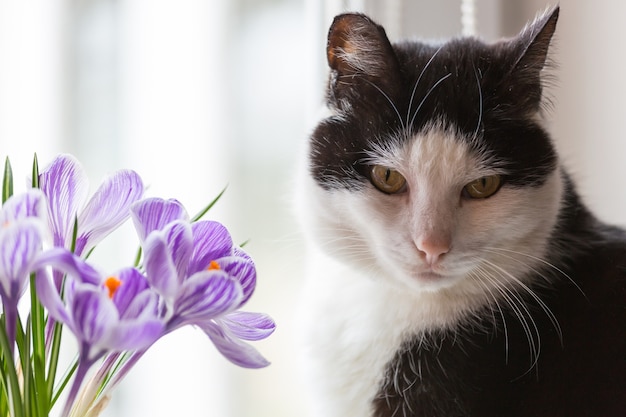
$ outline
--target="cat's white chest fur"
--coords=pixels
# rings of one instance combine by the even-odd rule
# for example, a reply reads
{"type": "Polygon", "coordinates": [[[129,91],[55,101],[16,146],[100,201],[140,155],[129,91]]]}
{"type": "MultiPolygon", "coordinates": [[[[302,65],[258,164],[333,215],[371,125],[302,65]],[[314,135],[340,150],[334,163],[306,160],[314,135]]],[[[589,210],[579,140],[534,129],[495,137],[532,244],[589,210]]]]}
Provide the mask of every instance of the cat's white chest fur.
{"type": "Polygon", "coordinates": [[[408,337],[412,337],[430,329],[454,326],[468,310],[478,303],[476,299],[465,298],[448,291],[421,293],[389,285],[383,281],[364,277],[363,273],[338,262],[317,250],[310,256],[311,272],[305,291],[304,303],[301,307],[304,316],[301,323],[306,332],[303,357],[308,390],[313,393],[314,401],[310,406],[315,417],[367,417],[372,415],[373,402],[386,376],[386,367],[408,337]]]}
{"type": "Polygon", "coordinates": [[[306,350],[304,354],[308,387],[317,399],[311,406],[314,416],[337,417],[366,417],[371,415],[372,402],[380,385],[386,364],[390,361],[397,350],[407,326],[405,300],[399,300],[396,293],[370,280],[364,280],[361,275],[317,252],[311,259],[312,263],[323,267],[323,273],[318,273],[308,281],[306,289],[306,302],[303,309],[305,316],[302,324],[306,331],[306,350]]]}

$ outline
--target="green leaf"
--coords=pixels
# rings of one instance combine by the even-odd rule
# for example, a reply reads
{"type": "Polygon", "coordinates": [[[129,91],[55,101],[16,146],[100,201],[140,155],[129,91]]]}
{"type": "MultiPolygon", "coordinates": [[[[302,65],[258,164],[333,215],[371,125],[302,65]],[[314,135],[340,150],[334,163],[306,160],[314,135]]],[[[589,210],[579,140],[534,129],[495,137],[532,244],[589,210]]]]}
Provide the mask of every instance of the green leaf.
{"type": "Polygon", "coordinates": [[[143,248],[139,247],[135,258],[134,266],[138,268],[140,265],[142,257],[142,249],[143,248]]]}
{"type": "Polygon", "coordinates": [[[193,217],[191,221],[195,222],[201,219],[217,202],[223,195],[228,187],[229,186],[225,186],[222,190],[206,207],[193,217]]]}
{"type": "Polygon", "coordinates": [[[78,228],[78,222],[77,215],[74,220],[73,232],[72,235],[71,248],[71,252],[75,252],[77,236],[78,228]]]}
{"type": "Polygon", "coordinates": [[[50,353],[48,360],[48,368],[47,389],[47,398],[52,398],[50,406],[51,408],[61,392],[54,395],[54,386],[58,365],[58,360],[60,352],[61,343],[63,327],[60,323],[56,322],[53,329],[50,353]]]}
{"type": "Polygon", "coordinates": [[[35,153],[33,158],[32,175],[32,187],[35,188],[39,188],[39,170],[37,154],[35,153]]]}
{"type": "Polygon", "coordinates": [[[36,400],[34,404],[37,407],[36,414],[46,416],[48,412],[49,402],[45,369],[46,355],[45,333],[46,329],[44,310],[37,296],[35,282],[36,276],[33,272],[30,277],[31,307],[31,317],[32,357],[33,385],[33,396],[36,400]]]}
{"type": "Polygon", "coordinates": [[[2,203],[4,203],[8,198],[12,196],[13,192],[13,177],[12,170],[9,158],[7,157],[5,161],[5,165],[3,178],[2,197],[2,203]]]}
{"type": "Polygon", "coordinates": [[[58,387],[54,391],[50,406],[52,408],[69,382],[69,381],[74,374],[78,367],[79,361],[77,356],[74,360],[71,367],[67,369],[65,374],[64,374],[58,387]]]}
{"type": "Polygon", "coordinates": [[[24,412],[22,400],[20,393],[20,387],[18,379],[11,347],[9,345],[8,336],[5,329],[6,328],[4,317],[0,322],[0,348],[4,361],[3,375],[6,379],[4,385],[6,389],[6,395],[9,399],[9,415],[13,417],[24,417],[24,412]]]}

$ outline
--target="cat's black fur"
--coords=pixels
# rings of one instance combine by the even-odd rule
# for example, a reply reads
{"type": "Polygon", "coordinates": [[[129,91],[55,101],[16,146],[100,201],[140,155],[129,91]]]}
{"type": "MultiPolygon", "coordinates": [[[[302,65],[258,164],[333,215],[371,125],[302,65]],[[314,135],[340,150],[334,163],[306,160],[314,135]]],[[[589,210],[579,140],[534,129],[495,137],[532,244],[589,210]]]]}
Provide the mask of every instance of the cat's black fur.
{"type": "MultiPolygon", "coordinates": [[[[603,225],[590,214],[578,197],[571,181],[566,180],[565,201],[557,226],[549,243],[548,260],[555,265],[555,279],[549,285],[543,275],[536,277],[532,288],[558,320],[563,340],[549,316],[531,297],[527,297],[526,328],[520,318],[520,311],[486,308],[481,316],[456,329],[417,336],[388,364],[387,374],[375,401],[375,417],[517,417],[626,417],[626,235],[621,230],[603,225]],[[531,343],[540,343],[538,356],[531,352],[531,343]]],[[[396,135],[405,127],[407,140],[430,122],[437,121],[454,125],[466,137],[480,137],[480,141],[469,141],[479,153],[485,146],[507,167],[506,184],[516,187],[540,186],[548,174],[557,168],[557,156],[547,133],[534,117],[544,104],[543,72],[559,12],[556,7],[514,39],[488,45],[470,37],[454,40],[441,46],[414,42],[390,44],[382,28],[363,15],[344,15],[336,18],[329,36],[328,55],[331,72],[327,101],[338,115],[322,121],[311,137],[312,176],[324,188],[357,187],[370,181],[365,155],[370,145],[386,135],[396,135]],[[341,55],[356,32],[377,55],[373,68],[359,68],[341,55]]]]}

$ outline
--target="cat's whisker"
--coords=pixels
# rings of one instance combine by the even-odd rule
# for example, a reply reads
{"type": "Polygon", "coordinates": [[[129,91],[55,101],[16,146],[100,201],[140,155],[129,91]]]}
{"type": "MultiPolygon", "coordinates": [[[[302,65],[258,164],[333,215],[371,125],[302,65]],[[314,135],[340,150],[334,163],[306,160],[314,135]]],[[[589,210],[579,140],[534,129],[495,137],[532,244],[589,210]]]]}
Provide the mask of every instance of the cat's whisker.
{"type": "Polygon", "coordinates": [[[379,87],[374,83],[370,81],[365,78],[362,79],[372,86],[383,95],[383,96],[388,102],[391,106],[394,111],[401,126],[401,131],[406,132],[406,126],[397,106],[396,105],[390,97],[379,87]]]}
{"type": "MultiPolygon", "coordinates": [[[[555,315],[540,297],[526,284],[521,280],[511,274],[507,274],[510,278],[524,289],[536,302],[546,314],[557,332],[562,345],[563,342],[563,336],[561,327],[555,315]]],[[[519,263],[528,268],[538,276],[543,277],[541,273],[531,266],[514,257],[500,254],[500,255],[505,256],[509,259],[519,263]]],[[[498,253],[491,250],[486,250],[484,251],[491,253],[498,253]]]]}
{"type": "Polygon", "coordinates": [[[477,270],[481,271],[481,278],[492,286],[500,295],[503,301],[505,301],[517,317],[528,340],[531,354],[531,358],[535,356],[535,352],[537,352],[531,328],[524,313],[530,314],[523,302],[513,291],[502,282],[502,273],[496,269],[488,270],[485,267],[490,265],[483,260],[482,266],[478,265],[477,270]],[[500,278],[499,280],[494,274],[495,272],[500,278]],[[521,310],[519,306],[523,307],[521,310]]]}
{"type": "Polygon", "coordinates": [[[499,253],[505,252],[522,256],[531,259],[540,263],[546,266],[559,273],[575,286],[582,295],[587,299],[587,296],[578,283],[565,272],[560,268],[553,264],[539,257],[523,252],[510,249],[494,247],[485,247],[484,250],[490,250],[494,252],[501,252],[499,253]]]}
{"type": "Polygon", "coordinates": [[[473,279],[479,285],[485,290],[488,295],[488,300],[492,313],[494,328],[497,328],[497,322],[491,306],[492,301],[499,313],[502,320],[502,325],[504,333],[505,345],[505,360],[507,364],[509,360],[509,337],[508,328],[504,314],[498,298],[493,292],[490,286],[489,286],[482,280],[485,279],[490,280],[487,276],[489,274],[480,267],[470,272],[469,277],[473,279]]]}
{"type": "Polygon", "coordinates": [[[409,121],[411,110],[415,96],[416,91],[425,72],[430,66],[443,47],[442,44],[433,54],[425,65],[422,69],[417,79],[412,91],[407,111],[406,120],[406,124],[405,124],[407,128],[413,125],[409,121]]]}
{"type": "MultiPolygon", "coordinates": [[[[524,375],[532,370],[537,364],[541,350],[541,336],[539,328],[525,302],[514,290],[510,288],[500,281],[491,276],[490,282],[494,284],[507,301],[520,321],[528,339],[532,364],[524,375]]],[[[516,277],[511,274],[498,265],[483,258],[483,265],[488,266],[503,279],[507,279],[512,280],[520,284],[516,277]]]]}
{"type": "Polygon", "coordinates": [[[479,115],[477,125],[474,134],[474,138],[478,138],[478,135],[482,124],[483,112],[483,97],[482,88],[480,80],[479,73],[480,70],[475,67],[477,66],[473,66],[477,84],[479,96],[479,115]]]}
{"type": "Polygon", "coordinates": [[[448,73],[442,77],[436,82],[434,84],[427,92],[422,99],[420,103],[416,109],[410,121],[409,126],[412,126],[420,110],[427,99],[430,95],[436,88],[439,85],[445,80],[450,77],[453,73],[448,73]]]}

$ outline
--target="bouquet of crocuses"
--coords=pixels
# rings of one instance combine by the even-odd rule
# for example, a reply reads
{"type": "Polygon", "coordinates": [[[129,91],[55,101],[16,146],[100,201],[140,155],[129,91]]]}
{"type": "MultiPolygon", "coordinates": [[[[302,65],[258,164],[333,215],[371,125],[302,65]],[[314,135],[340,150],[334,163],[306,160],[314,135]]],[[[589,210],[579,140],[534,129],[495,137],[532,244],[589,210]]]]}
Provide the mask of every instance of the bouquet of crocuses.
{"type": "Polygon", "coordinates": [[[266,367],[268,363],[247,341],[264,339],[274,331],[274,322],[265,314],[238,311],[252,295],[256,281],[254,261],[239,247],[234,245],[228,230],[219,223],[201,219],[219,197],[192,219],[178,200],[143,197],[144,189],[140,176],[131,170],[120,170],[108,176],[89,199],[86,173],[76,159],[69,155],[60,155],[40,172],[36,156],[33,163],[32,186],[20,193],[13,193],[13,175],[8,157],[4,169],[0,215],[0,294],[2,305],[0,320],[0,417],[47,417],[55,406],[62,416],[96,416],[105,407],[111,392],[148,349],[161,337],[187,325],[198,326],[224,356],[237,365],[251,368],[266,367]],[[101,270],[87,261],[90,253],[100,241],[130,217],[133,221],[140,245],[134,265],[114,272],[101,270]],[[67,328],[77,340],[76,358],[64,372],[58,368],[62,336],[67,328]]]}

